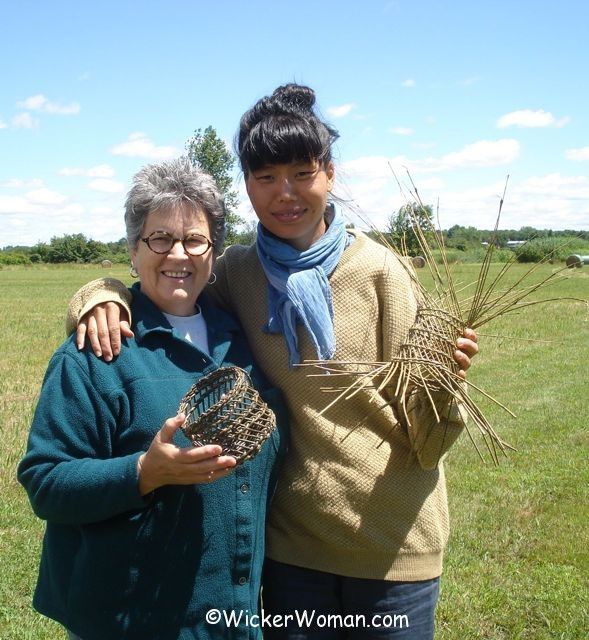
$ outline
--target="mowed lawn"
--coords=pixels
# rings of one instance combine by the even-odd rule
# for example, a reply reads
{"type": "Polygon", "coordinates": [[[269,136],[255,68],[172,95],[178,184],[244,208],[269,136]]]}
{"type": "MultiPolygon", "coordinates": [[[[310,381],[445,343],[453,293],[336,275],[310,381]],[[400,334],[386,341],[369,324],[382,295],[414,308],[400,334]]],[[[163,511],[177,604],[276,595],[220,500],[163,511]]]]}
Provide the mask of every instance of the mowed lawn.
{"type": "MultiPolygon", "coordinates": [[[[480,329],[481,351],[468,378],[517,414],[516,420],[485,397],[479,403],[502,438],[518,449],[502,459],[499,466],[480,461],[466,433],[452,449],[446,463],[452,530],[446,557],[436,636],[442,640],[466,640],[471,638],[541,640],[550,638],[583,639],[589,635],[589,460],[589,312],[586,305],[566,299],[526,308],[480,329]]],[[[63,339],[63,318],[68,298],[84,281],[107,275],[130,281],[124,266],[108,270],[84,266],[39,267],[5,267],[0,272],[1,329],[0,334],[0,640],[64,638],[61,628],[30,609],[44,525],[33,516],[25,494],[15,480],[15,467],[23,453],[34,406],[48,359],[63,339]]],[[[534,297],[589,298],[589,267],[562,272],[551,287],[534,297]]],[[[469,283],[478,275],[476,264],[456,267],[454,277],[460,283],[469,283]]],[[[517,265],[511,277],[522,274],[527,267],[517,265]]],[[[544,276],[557,266],[545,265],[539,271],[544,276]]],[[[473,427],[472,436],[481,444],[473,427]]]]}

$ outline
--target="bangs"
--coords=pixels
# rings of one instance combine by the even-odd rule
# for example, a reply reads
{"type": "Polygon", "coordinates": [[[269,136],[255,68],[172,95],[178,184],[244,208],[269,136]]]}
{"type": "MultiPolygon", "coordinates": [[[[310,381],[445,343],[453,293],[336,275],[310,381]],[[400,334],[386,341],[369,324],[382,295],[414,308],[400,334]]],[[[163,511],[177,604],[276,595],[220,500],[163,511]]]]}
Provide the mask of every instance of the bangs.
{"type": "Polygon", "coordinates": [[[293,118],[291,114],[271,116],[265,119],[255,125],[250,131],[242,145],[239,154],[241,166],[244,174],[258,170],[268,165],[279,164],[289,164],[295,162],[323,161],[327,160],[325,149],[329,155],[329,141],[323,140],[320,132],[308,121],[299,117],[293,118]]]}

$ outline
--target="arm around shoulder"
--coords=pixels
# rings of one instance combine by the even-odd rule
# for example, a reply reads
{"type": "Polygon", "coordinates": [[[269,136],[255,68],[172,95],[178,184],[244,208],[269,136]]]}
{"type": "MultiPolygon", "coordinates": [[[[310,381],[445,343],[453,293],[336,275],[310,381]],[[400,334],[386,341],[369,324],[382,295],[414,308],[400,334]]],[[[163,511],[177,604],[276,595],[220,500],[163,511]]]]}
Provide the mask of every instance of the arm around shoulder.
{"type": "Polygon", "coordinates": [[[130,303],[131,305],[131,295],[128,289],[121,281],[111,278],[101,278],[92,281],[83,286],[75,293],[70,301],[66,314],[65,325],[67,336],[75,331],[82,317],[95,306],[107,302],[114,302],[122,306],[127,312],[131,319],[130,303]]]}

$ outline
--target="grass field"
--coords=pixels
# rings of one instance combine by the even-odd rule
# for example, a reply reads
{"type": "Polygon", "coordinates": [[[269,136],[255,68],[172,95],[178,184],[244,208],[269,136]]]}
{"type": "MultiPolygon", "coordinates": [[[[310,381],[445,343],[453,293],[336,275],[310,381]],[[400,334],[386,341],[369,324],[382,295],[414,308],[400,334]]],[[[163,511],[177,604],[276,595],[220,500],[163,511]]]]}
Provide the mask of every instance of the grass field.
{"type": "MultiPolygon", "coordinates": [[[[480,402],[500,435],[518,449],[496,466],[481,463],[467,437],[462,437],[452,450],[446,464],[453,530],[447,554],[438,615],[438,639],[443,640],[493,639],[502,640],[585,639],[589,634],[589,489],[589,315],[585,305],[565,300],[526,309],[480,330],[500,337],[481,336],[481,351],[469,377],[518,414],[515,420],[487,400],[480,402]]],[[[15,466],[22,455],[37,395],[49,357],[63,339],[63,317],[67,301],[79,285],[95,277],[109,275],[129,280],[124,267],[106,271],[96,267],[5,267],[0,273],[1,332],[0,391],[0,640],[53,639],[65,637],[59,626],[37,615],[30,606],[44,525],[33,516],[25,495],[15,479],[15,466]]],[[[589,298],[589,267],[563,272],[546,296],[589,298]]],[[[456,279],[467,282],[476,277],[476,265],[457,266],[456,279]]],[[[525,267],[516,266],[514,273],[520,273],[525,267]]],[[[546,265],[542,274],[554,268],[546,265]]]]}

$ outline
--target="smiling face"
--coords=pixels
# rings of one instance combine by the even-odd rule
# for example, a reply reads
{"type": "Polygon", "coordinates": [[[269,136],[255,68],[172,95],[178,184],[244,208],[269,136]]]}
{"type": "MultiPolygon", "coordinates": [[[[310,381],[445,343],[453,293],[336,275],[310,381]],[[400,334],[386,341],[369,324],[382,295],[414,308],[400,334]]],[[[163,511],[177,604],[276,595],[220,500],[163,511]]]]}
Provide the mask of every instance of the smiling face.
{"type": "Polygon", "coordinates": [[[326,232],[326,227],[324,218],[328,193],[332,188],[334,177],[334,168],[330,162],[326,166],[316,161],[285,164],[269,165],[261,169],[249,173],[246,180],[246,189],[254,210],[262,225],[273,234],[300,250],[307,249],[326,232]]]}
{"type": "MultiPolygon", "coordinates": [[[[185,252],[181,242],[176,242],[168,252],[163,254],[154,253],[145,242],[140,240],[131,252],[132,261],[139,276],[142,290],[160,310],[171,315],[184,316],[194,315],[196,299],[205,286],[211,275],[214,260],[212,248],[201,256],[191,256],[185,252]]],[[[190,234],[199,234],[211,239],[211,232],[208,217],[203,210],[186,206],[167,211],[150,213],[146,218],[140,237],[145,238],[155,231],[165,231],[175,239],[181,239],[190,234]]]]}

